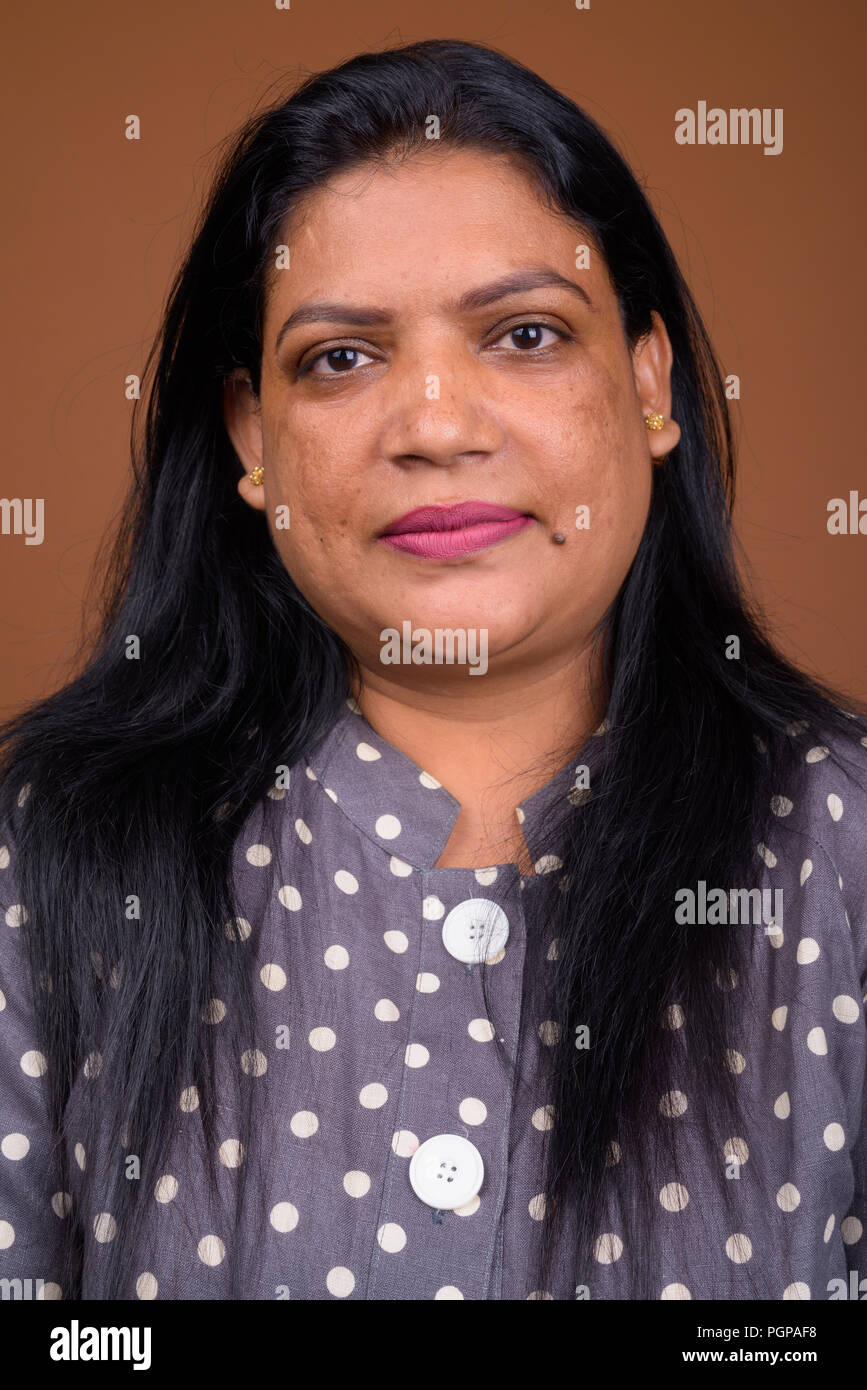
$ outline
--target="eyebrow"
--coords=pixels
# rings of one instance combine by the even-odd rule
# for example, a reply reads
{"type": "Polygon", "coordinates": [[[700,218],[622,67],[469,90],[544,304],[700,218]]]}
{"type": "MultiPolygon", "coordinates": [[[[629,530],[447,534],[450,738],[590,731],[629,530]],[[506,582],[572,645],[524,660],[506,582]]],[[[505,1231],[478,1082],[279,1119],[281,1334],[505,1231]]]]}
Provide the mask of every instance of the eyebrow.
{"type": "MultiPolygon", "coordinates": [[[[565,289],[579,296],[593,313],[598,311],[582,286],[548,267],[542,266],[511,273],[487,284],[468,291],[455,302],[445,307],[454,312],[463,313],[482,308],[510,295],[544,287],[565,289]]],[[[378,308],[356,306],[326,301],[318,301],[301,306],[288,316],[278,332],[275,347],[277,352],[285,335],[292,329],[301,325],[322,321],[345,323],[357,326],[382,326],[391,321],[392,313],[378,308]]]]}

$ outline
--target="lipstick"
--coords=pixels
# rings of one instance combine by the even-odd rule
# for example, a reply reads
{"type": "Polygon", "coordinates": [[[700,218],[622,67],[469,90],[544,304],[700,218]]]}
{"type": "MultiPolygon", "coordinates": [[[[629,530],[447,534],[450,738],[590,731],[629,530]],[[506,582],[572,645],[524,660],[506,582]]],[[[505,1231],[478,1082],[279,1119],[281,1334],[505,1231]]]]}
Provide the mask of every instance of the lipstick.
{"type": "Polygon", "coordinates": [[[472,500],[449,506],[434,505],[413,509],[389,524],[381,534],[380,540],[391,549],[425,559],[447,559],[489,548],[534,524],[535,518],[510,507],[478,500],[472,500]]]}

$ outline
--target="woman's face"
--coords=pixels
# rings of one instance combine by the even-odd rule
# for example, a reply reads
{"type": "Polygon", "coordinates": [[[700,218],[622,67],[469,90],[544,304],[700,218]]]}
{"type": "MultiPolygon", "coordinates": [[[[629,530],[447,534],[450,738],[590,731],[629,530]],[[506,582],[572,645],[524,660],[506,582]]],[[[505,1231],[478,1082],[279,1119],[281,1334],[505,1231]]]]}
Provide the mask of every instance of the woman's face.
{"type": "Polygon", "coordinates": [[[547,209],[524,174],[507,160],[475,152],[434,149],[398,165],[355,167],[315,192],[283,230],[290,266],[275,272],[266,305],[259,400],[237,377],[224,391],[224,420],[246,471],[238,490],[249,505],[266,510],[275,546],[296,586],[375,678],[429,686],[466,679],[468,668],[457,665],[383,665],[383,629],[458,629],[486,631],[488,676],[567,666],[583,648],[623,582],[646,524],[653,462],[676,445],[680,428],[669,420],[671,351],[662,320],[634,354],[630,353],[604,261],[591,243],[588,268],[576,268],[577,248],[590,241],[580,228],[547,209]],[[471,501],[492,502],[532,518],[482,550],[431,558],[383,541],[384,528],[412,509],[471,501]],[[652,409],[667,417],[664,430],[648,433],[642,417],[652,409]],[[265,485],[253,486],[246,474],[261,462],[265,485]],[[509,277],[526,277],[526,288],[504,286],[509,277]],[[543,283],[543,273],[575,284],[543,283]]]}

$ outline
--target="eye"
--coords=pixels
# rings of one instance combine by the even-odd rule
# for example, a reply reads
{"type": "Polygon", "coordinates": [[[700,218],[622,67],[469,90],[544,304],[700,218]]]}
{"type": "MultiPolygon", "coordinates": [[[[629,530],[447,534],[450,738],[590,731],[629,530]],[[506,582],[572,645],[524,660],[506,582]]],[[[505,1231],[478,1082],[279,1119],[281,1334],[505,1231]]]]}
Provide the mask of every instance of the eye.
{"type": "Polygon", "coordinates": [[[568,335],[543,323],[529,321],[514,325],[502,336],[512,338],[512,345],[522,351],[535,348],[547,348],[554,344],[541,342],[541,335],[545,332],[549,332],[558,340],[562,340],[568,335]],[[524,336],[522,341],[515,341],[519,335],[532,335],[524,336]]]}
{"type": "Polygon", "coordinates": [[[329,349],[308,360],[299,371],[299,375],[310,373],[314,375],[330,375],[349,374],[353,368],[358,365],[358,358],[370,356],[359,349],[344,345],[329,349]],[[327,371],[313,371],[314,365],[319,362],[326,362],[335,370],[327,371]]]}

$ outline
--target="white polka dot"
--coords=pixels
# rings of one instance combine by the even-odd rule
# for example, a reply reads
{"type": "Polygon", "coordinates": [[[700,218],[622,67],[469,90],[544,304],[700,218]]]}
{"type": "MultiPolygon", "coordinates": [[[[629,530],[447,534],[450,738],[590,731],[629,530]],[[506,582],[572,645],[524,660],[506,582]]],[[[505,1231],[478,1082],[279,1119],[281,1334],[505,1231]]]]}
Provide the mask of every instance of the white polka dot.
{"type": "Polygon", "coordinates": [[[19,928],[27,922],[28,918],[28,914],[26,908],[21,904],[16,904],[9,907],[5,914],[5,919],[8,926],[15,929],[19,928]]]}
{"type": "Polygon", "coordinates": [[[436,992],[440,986],[440,981],[438,975],[428,972],[420,972],[416,978],[416,991],[428,994],[436,992]]]}
{"type": "Polygon", "coordinates": [[[784,1091],[774,1102],[774,1112],[777,1118],[784,1119],[788,1118],[790,1114],[790,1099],[788,1091],[784,1091]]]}
{"type": "Polygon", "coordinates": [[[2,990],[0,990],[0,1013],[4,1010],[6,1006],[6,999],[4,994],[2,990]]]}
{"type": "Polygon", "coordinates": [[[690,1300],[692,1297],[691,1293],[687,1286],[681,1283],[676,1282],[666,1285],[663,1289],[660,1295],[660,1300],[690,1300]]]}
{"type": "Polygon", "coordinates": [[[685,1186],[676,1182],[665,1184],[659,1194],[659,1200],[664,1209],[670,1212],[678,1212],[683,1210],[689,1202],[689,1195],[685,1186]]]}
{"type": "Polygon", "coordinates": [[[672,1004],[665,1009],[662,1016],[662,1027],[668,1030],[676,1030],[683,1026],[685,1019],[685,1015],[681,1006],[677,1004],[672,1004]]]}
{"type": "Polygon", "coordinates": [[[340,869],[334,875],[334,881],[337,887],[345,894],[355,894],[358,890],[358,881],[348,870],[340,869]]]}
{"type": "Polygon", "coordinates": [[[0,1249],[7,1249],[14,1243],[15,1237],[14,1227],[7,1220],[0,1220],[0,1249]]]}
{"type": "Polygon", "coordinates": [[[615,1140],[611,1140],[608,1145],[606,1152],[606,1166],[613,1166],[621,1161],[622,1153],[621,1146],[615,1140]]]}
{"type": "Polygon", "coordinates": [[[738,981],[738,975],[736,969],[730,968],[726,976],[723,976],[720,970],[716,970],[715,981],[718,988],[727,992],[737,987],[738,981]]]}
{"type": "Polygon", "coordinates": [[[444,1285],[434,1294],[434,1300],[463,1300],[464,1296],[460,1290],[455,1285],[444,1285]]]}
{"type": "Polygon", "coordinates": [[[387,1088],[381,1083],[373,1082],[364,1086],[359,1094],[359,1101],[366,1109],[377,1109],[386,1103],[388,1096],[387,1088]]]}
{"type": "Polygon", "coordinates": [[[374,1012],[375,1016],[379,1021],[392,1022],[396,1021],[400,1018],[400,1013],[397,1007],[391,1000],[383,998],[379,1000],[375,1006],[374,1012]]]}
{"type": "Polygon", "coordinates": [[[860,1015],[860,1007],[858,1003],[853,997],[846,995],[837,995],[832,1002],[832,1010],[838,1021],[849,1024],[856,1022],[860,1015]]]}
{"type": "Polygon", "coordinates": [[[781,925],[772,919],[766,924],[765,933],[769,944],[775,949],[779,949],[784,943],[785,938],[781,925]]]}
{"type": "Polygon", "coordinates": [[[83,1069],[86,1079],[95,1079],[100,1073],[102,1066],[102,1055],[97,1051],[93,1051],[88,1056],[85,1061],[83,1069]]]}
{"type": "Polygon", "coordinates": [[[857,1217],[849,1216],[844,1219],[841,1223],[840,1231],[843,1242],[847,1244],[855,1244],[860,1240],[863,1233],[863,1226],[861,1221],[857,1217]]]}
{"type": "Polygon", "coordinates": [[[776,1195],[777,1204],[782,1211],[789,1212],[793,1211],[797,1208],[801,1201],[801,1195],[797,1187],[791,1183],[785,1183],[778,1191],[776,1195]]]}
{"type": "Polygon", "coordinates": [[[774,814],[780,817],[785,817],[789,815],[793,808],[793,802],[788,798],[784,796],[774,796],[771,801],[771,808],[774,814]]]}
{"type": "Polygon", "coordinates": [[[834,821],[839,821],[843,814],[843,804],[841,798],[837,795],[832,793],[827,796],[827,805],[829,813],[834,821]]]}
{"type": "Polygon", "coordinates": [[[384,814],[377,818],[374,828],[377,836],[383,839],[395,839],[401,832],[402,828],[400,820],[392,814],[384,814]]]}
{"type": "Polygon", "coordinates": [[[4,869],[7,868],[10,862],[10,852],[7,846],[0,847],[0,869],[4,869]]]}
{"type": "Polygon", "coordinates": [[[319,1127],[319,1120],[314,1112],[306,1110],[295,1112],[290,1121],[291,1132],[297,1137],[306,1138],[316,1133],[319,1127]]]}
{"type": "Polygon", "coordinates": [[[312,839],[312,833],[304,820],[298,817],[295,821],[295,829],[299,839],[306,845],[311,843],[312,839]]]}
{"type": "Polygon", "coordinates": [[[796,1300],[809,1300],[811,1296],[810,1286],[802,1281],[796,1281],[785,1288],[783,1295],[783,1301],[796,1300]]]}
{"type": "Polygon", "coordinates": [[[68,1215],[71,1208],[71,1197],[68,1192],[58,1191],[52,1195],[51,1202],[52,1210],[59,1219],[63,1219],[68,1215]]]}
{"type": "Polygon", "coordinates": [[[596,1239],[593,1248],[593,1254],[596,1261],[606,1265],[616,1262],[621,1256],[624,1248],[622,1239],[616,1233],[605,1233],[596,1239]]]}
{"type": "Polygon", "coordinates": [[[785,1027],[787,1019],[788,1007],[784,1005],[776,1008],[771,1015],[771,1020],[774,1027],[777,1031],[782,1031],[785,1027]]]}
{"type": "Polygon", "coordinates": [[[372,762],[381,759],[381,753],[369,743],[362,741],[356,747],[356,756],[363,761],[372,762]]]}
{"type": "Polygon", "coordinates": [[[773,852],[761,842],[757,847],[757,852],[767,866],[771,868],[775,867],[777,863],[777,859],[773,852]]]}
{"type": "Polygon", "coordinates": [[[283,885],[278,891],[278,899],[284,907],[291,911],[298,911],[302,905],[302,900],[301,895],[297,888],[291,885],[283,885]]]}
{"type": "Polygon", "coordinates": [[[333,970],[340,970],[344,969],[348,966],[350,958],[348,950],[342,945],[336,944],[328,947],[324,954],[324,960],[327,967],[333,970]]]}
{"type": "Polygon", "coordinates": [[[805,755],[805,760],[809,765],[823,760],[829,755],[829,749],[824,746],[816,746],[807,751],[805,755]]]}
{"type": "Polygon", "coordinates": [[[546,957],[548,961],[553,961],[559,959],[559,938],[553,938],[549,946],[546,957]]]}
{"type": "Polygon", "coordinates": [[[154,1196],[157,1201],[163,1204],[167,1204],[173,1200],[177,1194],[179,1186],[177,1179],[173,1175],[167,1174],[160,1177],[155,1185],[154,1192],[154,1196]]]}
{"type": "Polygon", "coordinates": [[[821,1027],[815,1027],[808,1032],[807,1041],[807,1046],[815,1055],[827,1055],[827,1043],[824,1031],[821,1027]]]}
{"type": "Polygon", "coordinates": [[[281,1233],[291,1232],[299,1223],[299,1212],[291,1202],[283,1201],[273,1205],[269,1215],[270,1224],[275,1230],[281,1233]]]}
{"type": "Polygon", "coordinates": [[[353,1170],[346,1173],[343,1180],[343,1188],[350,1197],[360,1198],[366,1195],[370,1188],[371,1182],[370,1176],[360,1170],[353,1170]]]}
{"type": "Polygon", "coordinates": [[[38,1077],[44,1074],[47,1069],[47,1061],[43,1053],[37,1050],[33,1050],[25,1053],[21,1058],[20,1065],[23,1072],[30,1077],[38,1077]]]}
{"type": "Polygon", "coordinates": [[[553,1300],[554,1295],[547,1291],[532,1291],[527,1297],[527,1301],[532,1301],[553,1300]]]}
{"type": "Polygon", "coordinates": [[[443,916],[445,912],[445,907],[441,900],[435,896],[427,896],[422,903],[422,915],[425,920],[440,920],[443,916]]]}
{"type": "Polygon", "coordinates": [[[186,1113],[190,1113],[197,1109],[199,1105],[199,1101],[198,1090],[194,1085],[186,1088],[182,1091],[179,1104],[181,1109],[186,1113]]]}
{"type": "Polygon", "coordinates": [[[8,1159],[15,1161],[23,1159],[30,1149],[29,1139],[22,1133],[15,1132],[6,1135],[0,1143],[0,1152],[8,1159]]]}
{"type": "Polygon", "coordinates": [[[544,1131],[551,1129],[554,1123],[554,1107],[549,1104],[538,1108],[534,1111],[531,1120],[533,1125],[537,1130],[544,1131]]]}
{"type": "Polygon", "coordinates": [[[117,1226],[113,1217],[108,1212],[101,1212],[94,1219],[93,1226],[94,1236],[98,1243],[108,1243],[115,1238],[117,1231],[117,1226]]]}
{"type": "Polygon", "coordinates": [[[659,1104],[659,1110],[666,1118],[675,1118],[685,1113],[688,1107],[688,1100],[683,1091],[676,1090],[665,1093],[661,1098],[659,1104]]]}
{"type": "Polygon", "coordinates": [[[330,1269],[326,1277],[326,1287],[333,1297],[346,1297],[351,1294],[355,1286],[355,1278],[351,1271],[345,1267],[338,1266],[330,1269]]]}
{"type": "Polygon", "coordinates": [[[550,873],[562,868],[562,861],[558,856],[549,854],[543,856],[535,862],[534,866],[536,874],[540,875],[550,873]]]}
{"type": "Polygon", "coordinates": [[[324,1026],[314,1028],[310,1033],[308,1040],[311,1047],[318,1052],[324,1052],[333,1049],[336,1044],[336,1035],[330,1027],[324,1026]]]}
{"type": "Polygon", "coordinates": [[[212,1267],[219,1265],[225,1257],[226,1249],[224,1242],[214,1234],[208,1234],[201,1238],[197,1247],[198,1257],[203,1264],[212,1267]]]}
{"type": "Polygon", "coordinates": [[[458,1108],[458,1112],[465,1125],[480,1125],[487,1119],[487,1107],[479,1098],[469,1097],[462,1100],[458,1108]]]}
{"type": "Polygon", "coordinates": [[[405,1053],[405,1065],[412,1068],[419,1068],[425,1066],[428,1062],[430,1058],[430,1054],[428,1050],[424,1045],[416,1043],[411,1043],[406,1046],[405,1053]]]}
{"type": "Polygon", "coordinates": [[[236,917],[225,924],[225,934],[227,939],[239,941],[246,940],[251,935],[252,929],[251,925],[248,920],[242,917],[236,917]]]}
{"type": "Polygon", "coordinates": [[[401,1130],[394,1133],[392,1140],[392,1149],[395,1154],[401,1157],[411,1157],[412,1153],[419,1147],[419,1141],[417,1137],[413,1132],[406,1130],[401,1130]]]}
{"type": "Polygon", "coordinates": [[[478,884],[482,886],[489,886],[495,882],[498,876],[498,868],[493,866],[488,868],[474,869],[474,876],[478,884]]]}
{"type": "Polygon", "coordinates": [[[403,1249],[406,1244],[406,1235],[402,1227],[398,1223],[388,1222],[378,1228],[377,1235],[377,1242],[383,1250],[389,1253],[397,1253],[403,1249]]]}
{"type": "Polygon", "coordinates": [[[749,1146],[743,1138],[734,1136],[727,1139],[723,1146],[723,1154],[727,1162],[730,1162],[734,1159],[741,1164],[745,1164],[749,1158],[749,1146]]]}
{"type": "Polygon", "coordinates": [[[405,933],[399,930],[388,930],[383,933],[383,938],[389,949],[396,953],[401,954],[405,952],[408,948],[409,942],[405,933]]]}
{"type": "Polygon", "coordinates": [[[266,845],[257,843],[250,846],[246,852],[246,859],[252,865],[258,867],[263,867],[269,864],[272,856],[270,848],[266,845]]]}
{"type": "Polygon", "coordinates": [[[245,1074],[257,1077],[263,1075],[267,1069],[268,1064],[266,1055],[260,1049],[252,1049],[244,1052],[241,1057],[241,1067],[245,1074]]]}
{"type": "Polygon", "coordinates": [[[267,963],[260,969],[260,980],[267,989],[275,992],[284,989],[287,983],[287,976],[284,970],[277,963],[267,963]]]}
{"type": "Polygon", "coordinates": [[[315,772],[309,765],[305,765],[305,772],[307,776],[310,780],[314,781],[318,780],[315,772]]]}
{"type": "Polygon", "coordinates": [[[392,856],[389,861],[390,872],[394,875],[400,877],[407,877],[411,875],[413,871],[412,866],[407,863],[396,856],[392,856]]]}
{"type": "Polygon", "coordinates": [[[136,1291],[137,1297],[141,1300],[152,1300],[157,1297],[158,1289],[158,1281],[152,1272],[145,1271],[138,1276],[136,1282],[136,1291]]]}
{"type": "Polygon", "coordinates": [[[726,1050],[726,1065],[729,1071],[735,1074],[739,1074],[743,1072],[746,1066],[746,1061],[741,1053],[733,1049],[726,1050]]]}
{"type": "Polygon", "coordinates": [[[544,1219],[546,1206],[546,1198],[544,1193],[540,1193],[531,1198],[528,1207],[529,1215],[533,1220],[540,1221],[544,1219]]]}
{"type": "Polygon", "coordinates": [[[244,1158],[244,1147],[237,1138],[231,1138],[222,1142],[218,1151],[220,1162],[228,1168],[239,1168],[244,1158]]]}
{"type": "Polygon", "coordinates": [[[802,887],[812,873],[813,869],[813,862],[808,858],[802,862],[800,873],[800,884],[802,887]]]}
{"type": "Polygon", "coordinates": [[[491,1021],[487,1018],[477,1018],[470,1021],[467,1028],[468,1033],[473,1040],[479,1042],[488,1042],[492,1041],[495,1035],[495,1028],[491,1021]]]}
{"type": "Polygon", "coordinates": [[[215,998],[211,998],[201,1011],[200,1016],[203,1022],[207,1024],[217,1024],[222,1021],[226,1014],[226,1005],[222,1000],[215,998]]]}
{"type": "Polygon", "coordinates": [[[751,1239],[743,1233],[736,1233],[727,1239],[725,1245],[726,1254],[731,1261],[737,1264],[747,1263],[752,1256],[753,1251],[751,1239]]]}
{"type": "Polygon", "coordinates": [[[797,962],[800,964],[809,964],[816,960],[820,954],[820,948],[818,943],[814,938],[808,937],[802,937],[798,944],[797,953],[797,962]]]}
{"type": "Polygon", "coordinates": [[[836,1151],[842,1148],[845,1142],[845,1133],[842,1127],[839,1123],[833,1122],[826,1126],[823,1132],[823,1138],[825,1144],[829,1150],[836,1151]]]}
{"type": "Polygon", "coordinates": [[[824,1230],[823,1239],[826,1244],[830,1241],[833,1231],[835,1223],[835,1217],[833,1213],[829,1217],[824,1230]]]}
{"type": "Polygon", "coordinates": [[[74,1147],[74,1156],[77,1164],[82,1172],[86,1170],[86,1152],[83,1144],[77,1142],[74,1147]]]}

